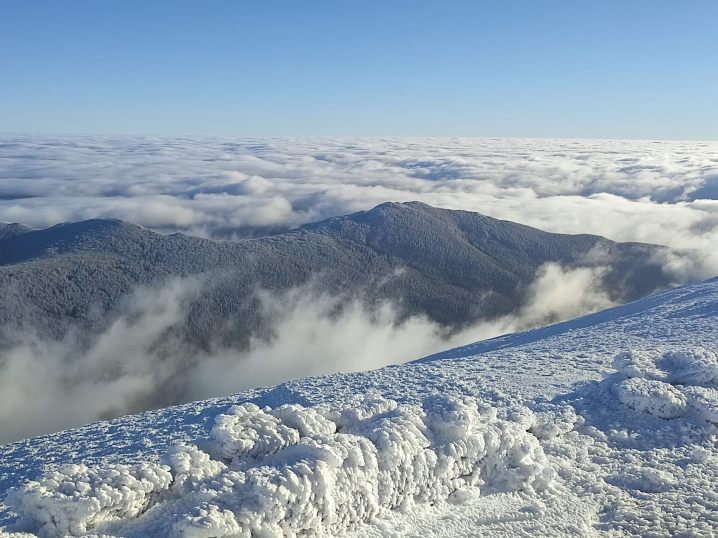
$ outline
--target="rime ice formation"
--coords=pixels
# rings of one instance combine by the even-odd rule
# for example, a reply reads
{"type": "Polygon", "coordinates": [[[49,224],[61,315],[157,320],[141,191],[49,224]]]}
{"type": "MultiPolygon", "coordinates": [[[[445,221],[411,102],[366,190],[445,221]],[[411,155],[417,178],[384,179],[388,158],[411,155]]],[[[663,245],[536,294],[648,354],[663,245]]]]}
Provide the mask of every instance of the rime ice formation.
{"type": "Polygon", "coordinates": [[[470,399],[428,398],[422,406],[404,405],[379,397],[344,408],[285,405],[273,410],[249,403],[231,407],[226,414],[219,414],[203,451],[194,446],[174,445],[167,455],[168,466],[146,463],[133,466],[114,465],[98,470],[70,464],[11,491],[5,503],[22,516],[20,525],[46,538],[101,532],[126,533],[122,523],[134,519],[131,534],[195,537],[312,535],[341,533],[408,503],[441,501],[470,487],[475,493],[485,484],[496,490],[532,492],[548,488],[554,474],[536,438],[525,430],[530,421],[499,420],[495,408],[470,399]]]}
{"type": "Polygon", "coordinates": [[[101,469],[89,469],[85,466],[68,464],[60,467],[57,471],[44,474],[37,480],[9,493],[5,502],[25,520],[34,523],[43,536],[83,535],[105,521],[138,517],[151,505],[159,492],[168,489],[173,477],[165,466],[146,464],[132,466],[116,465],[101,469]]]}
{"type": "Polygon", "coordinates": [[[714,352],[700,348],[684,352],[654,353],[623,353],[617,356],[615,363],[618,371],[629,378],[617,385],[617,391],[621,402],[633,409],[667,419],[689,415],[693,415],[699,420],[718,423],[718,358],[714,352]]]}

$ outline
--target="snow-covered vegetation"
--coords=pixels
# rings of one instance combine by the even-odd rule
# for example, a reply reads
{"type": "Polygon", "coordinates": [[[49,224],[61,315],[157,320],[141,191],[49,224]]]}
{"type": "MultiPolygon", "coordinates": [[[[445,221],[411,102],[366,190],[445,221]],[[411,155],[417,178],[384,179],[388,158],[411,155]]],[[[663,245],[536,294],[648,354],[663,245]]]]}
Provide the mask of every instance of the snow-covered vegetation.
{"type": "Polygon", "coordinates": [[[103,469],[89,469],[82,465],[67,465],[9,493],[6,503],[21,516],[20,526],[47,537],[103,532],[136,535],[210,537],[339,533],[376,519],[389,509],[408,509],[415,503],[436,503],[453,495],[479,495],[481,485],[496,491],[542,491],[550,486],[553,473],[537,439],[526,431],[533,418],[527,409],[513,411],[518,420],[498,419],[496,409],[470,399],[428,398],[422,406],[404,405],[380,397],[359,400],[346,407],[284,405],[273,410],[246,403],[217,416],[209,438],[202,441],[206,452],[194,446],[174,445],[166,456],[166,464],[113,465],[103,469]],[[121,523],[135,520],[129,532],[121,523]]]}

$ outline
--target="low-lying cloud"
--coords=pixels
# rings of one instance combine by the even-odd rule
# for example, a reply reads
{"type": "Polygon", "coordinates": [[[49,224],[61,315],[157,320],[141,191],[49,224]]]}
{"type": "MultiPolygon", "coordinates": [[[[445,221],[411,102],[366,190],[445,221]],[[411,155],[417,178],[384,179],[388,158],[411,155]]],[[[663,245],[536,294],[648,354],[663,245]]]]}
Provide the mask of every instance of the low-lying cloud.
{"type": "Polygon", "coordinates": [[[259,292],[264,317],[269,323],[269,330],[252,338],[248,350],[216,349],[211,353],[189,352],[175,340],[163,337],[185,319],[187,302],[203,291],[203,279],[176,280],[158,289],[140,289],[123,301],[108,328],[88,342],[71,333],[60,342],[43,338],[30,329],[14,334],[14,345],[0,357],[0,444],[155,407],[235,393],[250,388],[275,384],[304,376],[366,370],[413,360],[445,349],[504,334],[570,318],[613,305],[602,286],[603,269],[569,269],[551,264],[542,267],[531,287],[527,304],[514,315],[476,325],[455,333],[419,315],[399,323],[396,309],[390,303],[368,310],[359,299],[351,301],[316,293],[310,286],[280,294],[259,292]]]}
{"type": "Polygon", "coordinates": [[[263,309],[274,321],[274,337],[270,340],[253,339],[250,350],[238,360],[235,353],[217,354],[208,358],[194,376],[189,395],[191,400],[230,394],[239,390],[275,384],[286,380],[327,373],[362,371],[414,360],[446,349],[513,332],[537,327],[570,319],[616,305],[606,293],[602,280],[606,272],[605,267],[568,269],[552,263],[541,268],[530,288],[526,304],[515,314],[476,324],[456,333],[421,316],[415,316],[397,324],[397,312],[391,303],[385,303],[380,309],[369,311],[357,301],[342,309],[340,315],[333,315],[340,300],[324,295],[316,296],[309,290],[297,290],[281,295],[263,295],[263,309]]]}
{"type": "Polygon", "coordinates": [[[619,241],[640,241],[712,251],[718,236],[718,142],[669,142],[590,140],[468,139],[261,139],[0,135],[0,221],[19,222],[37,227],[97,217],[118,217],[155,229],[222,238],[246,235],[248,228],[284,229],[334,216],[369,209],[385,201],[420,201],[442,208],[470,210],[556,232],[598,234],[619,241]]]}

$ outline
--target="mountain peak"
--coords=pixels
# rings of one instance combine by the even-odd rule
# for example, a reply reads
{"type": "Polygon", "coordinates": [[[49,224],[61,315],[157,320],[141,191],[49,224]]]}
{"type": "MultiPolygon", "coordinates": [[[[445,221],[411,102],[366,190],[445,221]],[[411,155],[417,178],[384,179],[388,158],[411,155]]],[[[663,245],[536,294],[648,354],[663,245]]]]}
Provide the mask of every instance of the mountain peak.
{"type": "Polygon", "coordinates": [[[22,224],[16,223],[0,223],[0,240],[11,237],[14,237],[34,230],[35,229],[22,224]]]}

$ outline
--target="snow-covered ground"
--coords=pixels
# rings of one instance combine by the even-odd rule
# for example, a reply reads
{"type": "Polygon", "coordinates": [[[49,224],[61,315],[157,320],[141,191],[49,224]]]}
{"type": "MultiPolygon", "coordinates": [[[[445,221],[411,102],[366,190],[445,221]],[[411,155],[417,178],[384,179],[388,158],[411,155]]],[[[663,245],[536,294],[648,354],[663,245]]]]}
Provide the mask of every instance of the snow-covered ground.
{"type": "Polygon", "coordinates": [[[553,326],[473,344],[407,364],[361,373],[309,378],[223,398],[140,414],[0,447],[0,491],[11,488],[0,508],[0,536],[100,536],[157,537],[285,536],[345,533],[349,537],[498,536],[717,536],[718,525],[718,278],[650,296],[640,301],[553,326]]]}

